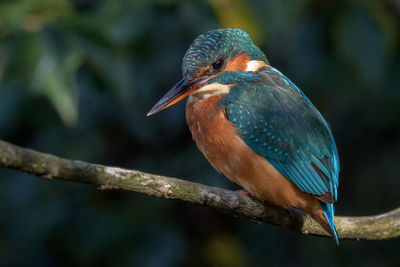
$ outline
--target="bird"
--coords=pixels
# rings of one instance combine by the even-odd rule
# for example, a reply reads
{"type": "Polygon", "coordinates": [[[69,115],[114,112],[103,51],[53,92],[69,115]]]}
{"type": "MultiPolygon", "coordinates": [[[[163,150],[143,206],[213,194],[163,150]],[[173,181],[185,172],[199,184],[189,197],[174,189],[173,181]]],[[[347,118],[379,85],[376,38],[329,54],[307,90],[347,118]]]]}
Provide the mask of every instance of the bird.
{"type": "Polygon", "coordinates": [[[302,91],[284,75],[270,64],[266,56],[253,42],[248,33],[241,29],[214,29],[198,36],[187,50],[182,63],[182,79],[156,103],[146,116],[152,115],[173,105],[188,96],[186,104],[186,121],[198,148],[216,170],[241,187],[254,198],[286,208],[297,208],[309,215],[320,224],[339,245],[339,235],[334,222],[334,204],[337,200],[337,191],[339,183],[339,160],[337,148],[330,127],[321,114],[302,91]]]}

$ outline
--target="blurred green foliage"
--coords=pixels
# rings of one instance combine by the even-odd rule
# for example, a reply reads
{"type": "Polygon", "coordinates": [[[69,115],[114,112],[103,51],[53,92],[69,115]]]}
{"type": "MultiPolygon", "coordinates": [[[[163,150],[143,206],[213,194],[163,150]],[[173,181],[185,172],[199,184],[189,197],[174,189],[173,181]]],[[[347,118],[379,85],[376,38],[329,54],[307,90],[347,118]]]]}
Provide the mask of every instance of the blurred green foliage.
{"type": "MultiPolygon", "coordinates": [[[[238,188],[221,175],[216,173],[196,148],[185,123],[183,102],[151,118],[146,118],[147,111],[180,77],[180,64],[185,51],[198,34],[219,27],[242,27],[251,34],[273,64],[303,89],[331,124],[338,146],[342,166],[337,214],[358,216],[383,212],[399,206],[400,170],[400,43],[400,7],[396,1],[315,1],[307,0],[197,1],[57,0],[1,0],[0,5],[0,138],[17,144],[64,157],[158,173],[231,189],[238,188]]],[[[208,209],[173,201],[160,200],[132,193],[99,191],[86,185],[44,181],[9,170],[1,170],[0,266],[205,266],[251,266],[286,265],[301,266],[342,265],[393,266],[399,263],[399,240],[376,242],[342,241],[338,248],[332,240],[306,236],[268,225],[262,225],[220,214],[208,209]]]]}

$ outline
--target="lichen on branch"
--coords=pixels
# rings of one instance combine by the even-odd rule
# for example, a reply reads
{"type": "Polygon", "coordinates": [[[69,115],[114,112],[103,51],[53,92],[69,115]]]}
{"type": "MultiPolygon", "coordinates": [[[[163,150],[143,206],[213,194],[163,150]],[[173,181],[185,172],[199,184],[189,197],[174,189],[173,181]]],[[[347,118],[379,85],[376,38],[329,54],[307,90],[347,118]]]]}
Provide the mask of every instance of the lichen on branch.
{"type": "MultiPolygon", "coordinates": [[[[64,159],[56,156],[20,147],[0,140],[0,167],[9,168],[26,173],[29,173],[48,180],[55,179],[90,184],[105,190],[121,190],[141,193],[160,198],[175,199],[212,208],[228,214],[246,217],[256,221],[272,224],[288,229],[307,234],[322,236],[329,236],[311,217],[295,209],[285,209],[261,202],[243,194],[219,188],[169,177],[146,173],[135,170],[130,170],[73,160],[64,159]]],[[[341,239],[354,239],[379,240],[395,238],[400,236],[400,207],[389,212],[373,216],[349,217],[335,216],[335,223],[340,235],[341,239]]]]}

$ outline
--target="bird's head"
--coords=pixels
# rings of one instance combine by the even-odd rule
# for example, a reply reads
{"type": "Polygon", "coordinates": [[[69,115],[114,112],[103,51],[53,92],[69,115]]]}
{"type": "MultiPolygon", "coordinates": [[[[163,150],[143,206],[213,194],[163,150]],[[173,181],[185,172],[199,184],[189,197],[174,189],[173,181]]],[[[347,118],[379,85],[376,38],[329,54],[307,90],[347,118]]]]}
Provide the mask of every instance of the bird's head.
{"type": "Polygon", "coordinates": [[[200,90],[209,84],[215,78],[225,72],[232,72],[255,71],[259,68],[268,64],[268,62],[264,54],[252,41],[249,35],[244,31],[240,29],[217,29],[205,33],[197,37],[185,54],[182,65],[182,70],[183,78],[163,97],[162,97],[150,111],[148,116],[156,113],[178,102],[187,96],[200,90]]]}

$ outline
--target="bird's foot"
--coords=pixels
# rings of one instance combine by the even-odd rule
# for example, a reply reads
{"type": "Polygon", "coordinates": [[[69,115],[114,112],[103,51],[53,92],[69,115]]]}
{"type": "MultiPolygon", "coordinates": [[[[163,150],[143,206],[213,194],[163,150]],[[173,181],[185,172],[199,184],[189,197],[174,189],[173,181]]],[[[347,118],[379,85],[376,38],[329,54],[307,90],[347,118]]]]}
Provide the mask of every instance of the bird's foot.
{"type": "Polygon", "coordinates": [[[243,189],[239,189],[241,190],[236,190],[235,192],[243,194],[249,196],[251,196],[251,194],[247,191],[243,189]]]}

